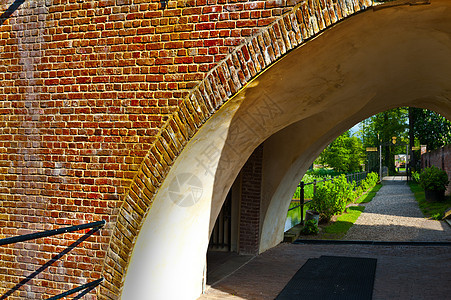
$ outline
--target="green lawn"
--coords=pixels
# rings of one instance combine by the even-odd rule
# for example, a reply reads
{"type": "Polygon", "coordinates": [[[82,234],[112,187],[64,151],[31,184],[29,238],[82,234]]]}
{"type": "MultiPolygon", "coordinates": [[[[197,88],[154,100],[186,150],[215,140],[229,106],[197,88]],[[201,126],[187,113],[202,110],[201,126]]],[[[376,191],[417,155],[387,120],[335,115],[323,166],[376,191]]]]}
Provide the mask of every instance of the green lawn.
{"type": "Polygon", "coordinates": [[[446,197],[445,201],[441,202],[430,202],[426,201],[424,191],[422,187],[417,183],[410,181],[409,184],[411,191],[413,192],[421,210],[426,217],[436,220],[439,220],[443,218],[444,214],[451,206],[451,196],[446,197]]]}
{"type": "Polygon", "coordinates": [[[347,212],[339,216],[335,222],[323,228],[324,236],[323,238],[328,239],[341,239],[353,225],[365,208],[364,206],[352,206],[347,208],[347,212]]]}
{"type": "Polygon", "coordinates": [[[371,201],[379,190],[381,189],[382,185],[383,184],[377,184],[377,185],[373,187],[370,191],[363,195],[354,202],[355,203],[359,204],[362,203],[367,203],[371,201]]]}

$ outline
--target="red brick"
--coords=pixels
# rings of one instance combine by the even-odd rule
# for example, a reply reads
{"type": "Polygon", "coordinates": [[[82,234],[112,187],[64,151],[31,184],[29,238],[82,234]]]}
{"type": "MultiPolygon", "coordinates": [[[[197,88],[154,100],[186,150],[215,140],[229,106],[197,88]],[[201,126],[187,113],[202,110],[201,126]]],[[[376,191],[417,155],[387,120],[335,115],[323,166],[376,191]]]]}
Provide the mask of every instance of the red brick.
{"type": "MultiPolygon", "coordinates": [[[[102,287],[89,293],[88,299],[105,298],[118,299],[134,240],[145,210],[151,202],[173,161],[186,143],[219,106],[265,67],[264,54],[272,61],[291,48],[291,41],[300,41],[299,34],[312,31],[308,26],[309,13],[302,4],[297,15],[300,31],[295,28],[295,39],[290,40],[288,31],[273,24],[264,38],[252,45],[253,37],[301,1],[248,1],[202,0],[170,1],[164,10],[159,1],[130,0],[66,1],[55,0],[47,3],[46,10],[36,5],[22,5],[0,29],[0,169],[1,235],[11,235],[104,219],[109,221],[107,226],[60,259],[59,272],[52,266],[41,272],[39,281],[30,281],[30,291],[35,292],[34,298],[47,298],[86,282],[87,278],[106,277],[102,287]],[[133,198],[133,204],[125,205],[126,194],[133,198]],[[159,157],[155,144],[165,155],[159,157]],[[167,126],[167,132],[162,133],[163,126],[167,126]],[[229,57],[229,65],[223,61],[229,57]]],[[[7,271],[10,277],[2,277],[3,286],[12,287],[37,264],[44,263],[78,239],[82,234],[66,234],[49,240],[44,248],[41,241],[0,249],[0,255],[8,264],[7,271]]],[[[252,253],[255,248],[257,219],[249,214],[249,232],[243,232],[243,246],[252,253]]],[[[249,180],[246,185],[254,190],[256,184],[249,180]]],[[[25,297],[21,289],[14,297],[25,297]]],[[[332,10],[333,2],[327,0],[327,6],[332,10]]]]}

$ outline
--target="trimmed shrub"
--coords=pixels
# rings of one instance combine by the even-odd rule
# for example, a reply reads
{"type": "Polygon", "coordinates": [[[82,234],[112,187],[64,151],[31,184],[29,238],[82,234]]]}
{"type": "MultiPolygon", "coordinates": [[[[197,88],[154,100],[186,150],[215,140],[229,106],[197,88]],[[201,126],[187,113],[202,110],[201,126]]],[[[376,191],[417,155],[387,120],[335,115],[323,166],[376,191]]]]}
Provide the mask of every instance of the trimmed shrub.
{"type": "Polygon", "coordinates": [[[362,194],[370,188],[371,188],[376,185],[379,179],[379,177],[377,173],[373,172],[369,173],[368,173],[366,178],[361,182],[360,186],[362,190],[362,194]]]}
{"type": "Polygon", "coordinates": [[[420,179],[419,182],[422,187],[426,190],[430,190],[445,191],[447,186],[449,182],[448,177],[446,171],[444,171],[434,166],[430,166],[432,167],[427,168],[426,167],[420,175],[420,179]]]}
{"type": "Polygon", "coordinates": [[[333,215],[341,214],[345,210],[347,205],[353,194],[353,189],[354,185],[347,182],[345,175],[341,175],[335,178],[334,177],[334,182],[328,181],[323,184],[324,185],[318,187],[316,193],[313,197],[313,199],[310,203],[310,208],[319,212],[321,220],[329,221],[333,215]]]}
{"type": "Polygon", "coordinates": [[[324,221],[328,221],[335,215],[341,214],[345,211],[347,204],[352,202],[370,188],[377,184],[378,179],[378,175],[373,172],[368,174],[366,179],[362,181],[359,187],[355,188],[355,183],[348,183],[345,175],[341,175],[335,178],[333,182],[331,181],[324,182],[321,186],[318,186],[316,193],[313,197],[313,199],[309,204],[309,208],[318,211],[320,214],[320,219],[324,221]]]}
{"type": "Polygon", "coordinates": [[[334,214],[335,198],[333,194],[333,183],[330,181],[322,183],[324,184],[317,188],[316,193],[313,197],[313,200],[309,204],[310,209],[315,210],[320,213],[320,218],[327,221],[331,219],[334,214]]]}

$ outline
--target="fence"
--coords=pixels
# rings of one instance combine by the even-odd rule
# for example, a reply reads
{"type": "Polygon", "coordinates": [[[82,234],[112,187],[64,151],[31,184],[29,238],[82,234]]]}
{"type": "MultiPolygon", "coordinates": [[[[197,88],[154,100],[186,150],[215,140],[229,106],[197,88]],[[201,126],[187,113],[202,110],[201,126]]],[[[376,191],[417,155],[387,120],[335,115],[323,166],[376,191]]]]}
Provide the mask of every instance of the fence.
{"type": "MultiPolygon", "coordinates": [[[[313,184],[313,195],[316,195],[316,190],[318,185],[327,181],[332,181],[332,183],[334,179],[334,175],[330,178],[326,178],[317,182],[316,178],[313,182],[305,183],[301,181],[298,187],[300,188],[300,194],[299,205],[293,207],[288,210],[289,211],[293,210],[300,207],[300,213],[301,219],[300,224],[304,224],[304,205],[311,201],[311,199],[306,201],[305,196],[305,187],[313,184]]],[[[355,188],[360,185],[361,181],[365,179],[368,173],[366,170],[365,172],[361,172],[348,174],[346,176],[347,181],[350,183],[356,182],[355,188]]],[[[291,201],[296,203],[298,201],[294,200],[296,201],[291,201]]]]}

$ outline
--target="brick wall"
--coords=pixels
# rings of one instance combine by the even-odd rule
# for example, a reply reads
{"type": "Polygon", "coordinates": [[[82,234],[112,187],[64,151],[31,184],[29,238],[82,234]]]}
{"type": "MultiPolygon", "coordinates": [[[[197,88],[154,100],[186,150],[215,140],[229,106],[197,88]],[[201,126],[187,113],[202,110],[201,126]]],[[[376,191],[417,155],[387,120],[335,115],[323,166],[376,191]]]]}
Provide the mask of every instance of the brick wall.
{"type": "Polygon", "coordinates": [[[0,294],[11,293],[9,299],[43,299],[103,276],[105,280],[97,295],[92,291],[85,299],[105,298],[117,299],[137,232],[157,190],[178,154],[200,126],[230,97],[252,78],[285,53],[326,27],[370,4],[368,0],[316,1],[187,0],[183,1],[137,0],[7,0],[0,4],[0,133],[0,238],[68,225],[107,220],[107,226],[89,237],[80,232],[0,248],[0,294]],[[82,241],[73,251],[70,244],[82,241]],[[63,253],[55,262],[51,258],[63,253]]]}
{"type": "Polygon", "coordinates": [[[422,168],[433,166],[435,166],[441,169],[446,171],[450,180],[450,183],[447,188],[445,194],[450,195],[451,193],[451,144],[438,149],[422,154],[421,159],[422,168]]]}
{"type": "Polygon", "coordinates": [[[259,249],[260,227],[260,214],[261,194],[262,172],[263,146],[261,145],[257,148],[256,148],[242,169],[242,174],[240,211],[239,232],[239,254],[258,254],[259,249]]]}

